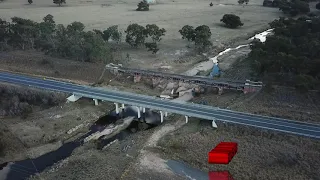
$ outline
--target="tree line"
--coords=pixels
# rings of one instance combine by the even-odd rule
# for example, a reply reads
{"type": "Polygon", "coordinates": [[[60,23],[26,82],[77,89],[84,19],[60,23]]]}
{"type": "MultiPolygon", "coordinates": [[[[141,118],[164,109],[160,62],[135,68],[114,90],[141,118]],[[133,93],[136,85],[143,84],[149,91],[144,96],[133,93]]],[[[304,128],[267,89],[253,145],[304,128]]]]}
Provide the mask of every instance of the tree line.
{"type": "Polygon", "coordinates": [[[253,69],[257,76],[263,77],[267,79],[272,79],[282,83],[294,85],[301,90],[314,89],[320,90],[319,86],[320,78],[320,17],[312,17],[310,18],[302,17],[296,20],[291,18],[283,18],[283,17],[270,23],[270,27],[273,28],[274,35],[268,37],[264,43],[255,40],[251,46],[251,51],[249,54],[249,58],[253,69]]]}
{"type": "Polygon", "coordinates": [[[56,25],[52,15],[49,14],[43,18],[42,22],[38,23],[31,20],[17,17],[13,17],[10,22],[0,19],[0,50],[3,51],[18,49],[24,50],[29,49],[33,49],[42,51],[49,55],[68,58],[72,58],[81,61],[106,61],[111,59],[110,46],[103,38],[92,31],[84,31],[85,26],[80,22],[74,22],[66,26],[60,24],[56,25]]]}

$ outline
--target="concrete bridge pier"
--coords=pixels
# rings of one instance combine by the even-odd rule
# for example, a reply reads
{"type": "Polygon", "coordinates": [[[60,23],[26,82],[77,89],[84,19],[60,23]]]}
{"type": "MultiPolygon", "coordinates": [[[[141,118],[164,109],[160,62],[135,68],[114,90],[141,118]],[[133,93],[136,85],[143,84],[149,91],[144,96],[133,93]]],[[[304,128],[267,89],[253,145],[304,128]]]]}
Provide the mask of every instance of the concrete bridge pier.
{"type": "Polygon", "coordinates": [[[118,116],[119,112],[119,104],[118,103],[114,103],[116,107],[116,113],[118,116]]]}
{"type": "Polygon", "coordinates": [[[212,127],[217,128],[217,123],[216,125],[215,120],[212,120],[212,127]]]}
{"type": "Polygon", "coordinates": [[[121,110],[124,111],[125,108],[125,104],[122,104],[121,106],[121,110]]]}
{"type": "Polygon", "coordinates": [[[138,114],[137,115],[139,120],[141,118],[141,114],[140,110],[141,112],[141,107],[136,107],[137,108],[137,112],[138,114]]]}
{"type": "Polygon", "coordinates": [[[223,91],[223,88],[222,87],[218,87],[218,95],[222,95],[223,91]]]}
{"type": "Polygon", "coordinates": [[[97,99],[93,99],[95,105],[97,106],[98,104],[98,100],[97,99]]]}
{"type": "Polygon", "coordinates": [[[162,111],[160,111],[160,117],[161,123],[163,123],[164,117],[164,115],[162,111]]]}
{"type": "Polygon", "coordinates": [[[188,122],[188,116],[185,116],[185,120],[187,124],[188,122]]]}

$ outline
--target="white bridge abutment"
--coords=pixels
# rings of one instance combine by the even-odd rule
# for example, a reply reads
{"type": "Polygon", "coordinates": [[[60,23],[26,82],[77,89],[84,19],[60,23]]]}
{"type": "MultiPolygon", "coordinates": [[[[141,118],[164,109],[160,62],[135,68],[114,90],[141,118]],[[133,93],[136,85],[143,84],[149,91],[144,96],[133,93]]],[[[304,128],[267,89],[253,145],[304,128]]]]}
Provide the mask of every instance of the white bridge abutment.
{"type": "Polygon", "coordinates": [[[163,111],[160,111],[160,119],[161,123],[163,123],[164,117],[163,111]]]}
{"type": "Polygon", "coordinates": [[[212,126],[213,128],[217,128],[217,124],[216,124],[215,120],[212,120],[212,126]]]}
{"type": "Polygon", "coordinates": [[[98,99],[93,99],[95,106],[99,105],[98,104],[98,99]]]}
{"type": "Polygon", "coordinates": [[[141,117],[141,107],[136,107],[137,109],[137,114],[139,120],[141,117]]]}
{"type": "Polygon", "coordinates": [[[114,103],[116,107],[116,113],[118,116],[119,112],[119,104],[118,103],[114,103]]]}

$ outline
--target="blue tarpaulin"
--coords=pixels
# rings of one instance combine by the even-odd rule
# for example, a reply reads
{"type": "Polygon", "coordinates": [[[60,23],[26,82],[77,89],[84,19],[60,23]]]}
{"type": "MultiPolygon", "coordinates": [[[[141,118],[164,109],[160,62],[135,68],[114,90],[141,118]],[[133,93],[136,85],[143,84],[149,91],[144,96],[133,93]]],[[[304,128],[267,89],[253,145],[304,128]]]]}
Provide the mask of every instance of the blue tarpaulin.
{"type": "Polygon", "coordinates": [[[218,65],[219,64],[214,64],[212,71],[210,74],[210,77],[213,77],[220,76],[220,69],[218,65]]]}

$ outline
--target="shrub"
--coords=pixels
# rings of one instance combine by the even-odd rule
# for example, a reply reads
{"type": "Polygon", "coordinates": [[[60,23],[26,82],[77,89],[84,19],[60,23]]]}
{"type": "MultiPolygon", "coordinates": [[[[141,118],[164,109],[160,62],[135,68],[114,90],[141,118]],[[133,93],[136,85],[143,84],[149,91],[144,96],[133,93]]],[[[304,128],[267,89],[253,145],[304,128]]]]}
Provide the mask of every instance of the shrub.
{"type": "Polygon", "coordinates": [[[243,24],[240,19],[240,17],[233,14],[225,14],[221,20],[220,21],[225,23],[227,27],[232,28],[237,28],[239,26],[243,26],[243,24]]]}
{"type": "Polygon", "coordinates": [[[133,47],[138,47],[140,45],[144,44],[145,40],[145,28],[143,26],[136,24],[132,24],[128,26],[126,32],[125,30],[126,36],[126,42],[132,46],[133,47]]]}
{"type": "Polygon", "coordinates": [[[139,7],[135,10],[140,11],[149,11],[149,5],[146,0],[144,0],[140,2],[139,3],[137,6],[139,7]]]}
{"type": "Polygon", "coordinates": [[[151,43],[145,43],[145,47],[149,50],[147,51],[152,51],[153,54],[156,54],[157,53],[159,49],[157,43],[153,42],[151,43]]]}
{"type": "Polygon", "coordinates": [[[32,0],[28,0],[28,3],[31,4],[34,2],[32,0]]]}

